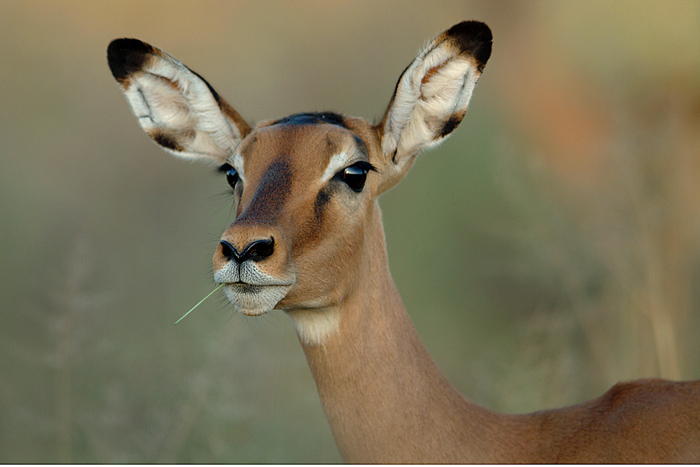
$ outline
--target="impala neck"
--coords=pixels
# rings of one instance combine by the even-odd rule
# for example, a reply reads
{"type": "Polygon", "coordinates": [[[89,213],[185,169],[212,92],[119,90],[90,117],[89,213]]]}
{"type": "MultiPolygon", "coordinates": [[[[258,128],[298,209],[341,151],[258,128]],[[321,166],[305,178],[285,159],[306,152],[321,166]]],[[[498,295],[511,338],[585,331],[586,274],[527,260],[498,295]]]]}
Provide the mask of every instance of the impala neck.
{"type": "Polygon", "coordinates": [[[412,324],[389,272],[381,216],[377,206],[371,230],[367,232],[362,271],[358,271],[363,283],[339,306],[337,329],[321,343],[310,343],[300,339],[308,362],[314,377],[323,407],[343,459],[352,463],[405,462],[464,462],[472,456],[482,460],[489,457],[490,446],[483,445],[490,433],[495,431],[498,415],[467,401],[445,379],[421,342],[412,324]],[[438,446],[450,437],[454,438],[455,452],[446,452],[438,446]],[[423,458],[428,452],[431,457],[423,458]]]}

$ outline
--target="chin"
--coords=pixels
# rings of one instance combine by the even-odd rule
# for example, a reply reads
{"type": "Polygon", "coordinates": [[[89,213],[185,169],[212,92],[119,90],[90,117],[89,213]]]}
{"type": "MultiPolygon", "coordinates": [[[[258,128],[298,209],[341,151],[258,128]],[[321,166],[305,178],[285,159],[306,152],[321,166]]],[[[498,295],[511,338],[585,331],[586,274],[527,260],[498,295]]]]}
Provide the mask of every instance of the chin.
{"type": "Polygon", "coordinates": [[[227,284],[224,288],[227,297],[237,311],[246,316],[259,316],[264,314],[273,310],[276,306],[286,295],[290,287],[286,286],[255,286],[239,284],[227,284]]]}

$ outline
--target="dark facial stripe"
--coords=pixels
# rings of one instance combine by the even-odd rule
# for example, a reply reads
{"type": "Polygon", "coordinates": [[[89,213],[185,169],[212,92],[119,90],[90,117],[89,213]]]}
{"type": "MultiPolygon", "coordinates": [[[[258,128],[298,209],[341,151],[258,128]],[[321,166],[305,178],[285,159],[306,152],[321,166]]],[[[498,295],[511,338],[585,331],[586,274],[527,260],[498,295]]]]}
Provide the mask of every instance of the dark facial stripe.
{"type": "Polygon", "coordinates": [[[271,224],[277,222],[279,211],[283,204],[290,194],[292,177],[290,166],[286,161],[280,159],[270,165],[263,177],[250,204],[235,223],[248,223],[271,224]]]}
{"type": "Polygon", "coordinates": [[[331,196],[330,191],[328,187],[324,187],[317,195],[314,205],[314,212],[316,220],[317,228],[321,228],[320,227],[323,221],[325,210],[330,200],[331,196]]]}

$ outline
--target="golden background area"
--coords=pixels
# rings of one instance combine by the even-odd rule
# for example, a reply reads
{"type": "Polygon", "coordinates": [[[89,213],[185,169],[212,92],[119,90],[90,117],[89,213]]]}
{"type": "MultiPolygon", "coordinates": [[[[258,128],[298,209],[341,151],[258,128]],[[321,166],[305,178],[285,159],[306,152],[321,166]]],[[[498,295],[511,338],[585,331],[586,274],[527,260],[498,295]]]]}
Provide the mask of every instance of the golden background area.
{"type": "Polygon", "coordinates": [[[0,14],[0,463],[331,463],[340,461],[291,322],[281,311],[256,319],[235,314],[220,292],[175,327],[172,323],[212,289],[211,259],[221,232],[233,221],[231,197],[224,178],[207,167],[180,161],[162,151],[141,131],[106,64],[106,47],[114,37],[136,37],[167,51],[201,74],[249,121],[278,118],[294,112],[333,110],[374,119],[381,117],[401,72],[427,40],[459,21],[473,19],[487,22],[494,34],[493,52],[462,124],[443,145],[420,156],[406,180],[381,197],[392,273],[420,336],[447,378],[469,398],[496,411],[523,412],[576,403],[600,394],[617,381],[652,376],[685,379],[700,378],[700,3],[696,1],[300,1],[122,1],[118,2],[2,0],[0,14]]]}

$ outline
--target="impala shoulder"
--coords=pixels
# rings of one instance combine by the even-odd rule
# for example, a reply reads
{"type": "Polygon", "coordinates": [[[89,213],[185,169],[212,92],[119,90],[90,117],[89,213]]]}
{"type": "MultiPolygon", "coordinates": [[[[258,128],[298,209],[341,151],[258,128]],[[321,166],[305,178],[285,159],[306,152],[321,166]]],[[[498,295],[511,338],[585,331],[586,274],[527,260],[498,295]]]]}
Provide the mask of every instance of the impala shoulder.
{"type": "Polygon", "coordinates": [[[602,409],[612,411],[619,407],[631,405],[645,407],[653,406],[664,407],[669,404],[676,406],[680,399],[696,406],[700,406],[700,381],[672,381],[661,379],[643,379],[632,381],[622,382],[615,385],[599,398],[602,409]],[[699,397],[688,397],[695,395],[699,397]]]}

